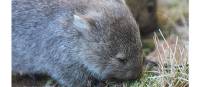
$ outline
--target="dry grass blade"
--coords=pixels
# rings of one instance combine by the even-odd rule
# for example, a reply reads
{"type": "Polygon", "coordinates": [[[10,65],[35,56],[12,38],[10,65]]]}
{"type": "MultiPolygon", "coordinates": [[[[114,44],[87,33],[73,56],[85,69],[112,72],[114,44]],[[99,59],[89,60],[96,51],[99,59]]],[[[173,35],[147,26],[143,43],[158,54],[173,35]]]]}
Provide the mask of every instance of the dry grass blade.
{"type": "Polygon", "coordinates": [[[165,43],[167,47],[161,46],[161,49],[158,48],[159,42],[158,36],[155,33],[154,38],[154,39],[158,56],[158,60],[159,68],[158,70],[161,70],[158,72],[160,72],[159,76],[154,76],[150,78],[158,78],[160,81],[160,86],[163,87],[185,87],[189,86],[185,84],[188,84],[188,66],[187,61],[183,61],[186,60],[187,60],[188,56],[187,55],[187,51],[185,51],[184,47],[180,44],[178,43],[179,41],[178,37],[176,37],[175,44],[171,46],[165,38],[160,29],[159,31],[161,35],[163,40],[164,40],[164,45],[165,43]],[[182,50],[180,50],[181,48],[182,46],[182,50]],[[161,54],[162,53],[164,54],[161,54]]]}

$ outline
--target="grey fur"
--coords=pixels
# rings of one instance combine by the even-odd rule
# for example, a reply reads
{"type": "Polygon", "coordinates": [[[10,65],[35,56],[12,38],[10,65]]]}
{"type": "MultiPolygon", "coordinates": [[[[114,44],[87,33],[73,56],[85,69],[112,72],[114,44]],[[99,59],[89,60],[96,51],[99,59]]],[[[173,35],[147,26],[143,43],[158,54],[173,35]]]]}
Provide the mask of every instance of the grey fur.
{"type": "Polygon", "coordinates": [[[113,79],[119,80],[123,80],[136,79],[142,70],[142,46],[138,27],[132,15],[123,0],[12,0],[12,72],[15,73],[29,74],[36,73],[44,73],[49,75],[60,83],[64,86],[71,87],[84,87],[88,86],[89,82],[94,80],[101,81],[113,79]]]}

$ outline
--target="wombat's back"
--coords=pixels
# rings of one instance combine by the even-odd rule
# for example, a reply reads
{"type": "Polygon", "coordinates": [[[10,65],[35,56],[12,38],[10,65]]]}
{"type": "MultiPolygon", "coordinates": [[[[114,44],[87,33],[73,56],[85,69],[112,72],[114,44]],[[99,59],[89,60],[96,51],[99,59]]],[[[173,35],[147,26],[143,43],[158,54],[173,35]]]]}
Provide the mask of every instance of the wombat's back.
{"type": "MultiPolygon", "coordinates": [[[[63,2],[56,0],[13,0],[12,3],[12,57],[12,69],[14,72],[17,71],[21,71],[25,73],[32,72],[30,73],[45,71],[45,67],[50,67],[47,63],[48,63],[48,59],[52,61],[52,60],[54,56],[55,60],[60,56],[65,56],[70,57],[71,55],[66,53],[73,53],[71,49],[78,43],[76,42],[78,33],[73,29],[72,30],[71,20],[73,16],[73,10],[68,7],[67,9],[67,3],[65,4],[66,6],[62,6],[63,2]],[[57,53],[57,52],[61,52],[59,56],[57,53]],[[40,64],[47,64],[46,66],[40,64]],[[56,49],[58,48],[64,48],[62,49],[56,49]]],[[[65,61],[69,61],[66,58],[65,61]]]]}

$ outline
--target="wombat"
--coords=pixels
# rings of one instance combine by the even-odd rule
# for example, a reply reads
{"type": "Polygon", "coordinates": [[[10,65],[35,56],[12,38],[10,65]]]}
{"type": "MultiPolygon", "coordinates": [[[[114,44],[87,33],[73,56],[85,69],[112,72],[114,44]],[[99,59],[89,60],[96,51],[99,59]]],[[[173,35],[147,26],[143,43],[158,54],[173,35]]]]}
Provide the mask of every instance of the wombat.
{"type": "Polygon", "coordinates": [[[116,81],[132,80],[137,79],[142,71],[143,64],[142,51],[142,46],[140,36],[139,29],[135,21],[124,0],[12,0],[12,73],[31,74],[46,74],[50,76],[63,86],[72,87],[86,87],[94,85],[97,85],[103,81],[118,80],[116,81]]]}

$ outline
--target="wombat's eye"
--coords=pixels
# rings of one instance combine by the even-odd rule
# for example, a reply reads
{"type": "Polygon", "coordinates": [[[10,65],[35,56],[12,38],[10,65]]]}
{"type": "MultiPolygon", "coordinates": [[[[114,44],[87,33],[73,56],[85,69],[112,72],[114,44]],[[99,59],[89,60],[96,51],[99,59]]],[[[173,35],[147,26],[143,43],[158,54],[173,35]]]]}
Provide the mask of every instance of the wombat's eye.
{"type": "Polygon", "coordinates": [[[124,54],[125,53],[119,52],[115,57],[119,62],[125,64],[127,61],[127,59],[126,59],[124,54]]]}
{"type": "Polygon", "coordinates": [[[117,60],[121,63],[125,64],[128,60],[123,58],[117,58],[117,60]]]}

